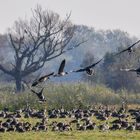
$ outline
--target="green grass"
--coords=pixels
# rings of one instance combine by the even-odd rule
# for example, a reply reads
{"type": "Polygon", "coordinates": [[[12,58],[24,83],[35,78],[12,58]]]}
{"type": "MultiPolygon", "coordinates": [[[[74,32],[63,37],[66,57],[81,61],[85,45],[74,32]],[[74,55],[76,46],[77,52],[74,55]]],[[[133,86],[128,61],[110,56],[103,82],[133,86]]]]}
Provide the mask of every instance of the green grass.
{"type": "Polygon", "coordinates": [[[86,131],[82,132],[80,131],[62,132],[31,132],[21,133],[13,132],[9,133],[7,132],[3,134],[0,134],[0,139],[3,140],[140,140],[140,132],[137,131],[133,132],[128,132],[124,130],[119,131],[115,131],[101,132],[97,130],[94,130],[90,131],[86,131]]]}
{"type": "MultiPolygon", "coordinates": [[[[128,102],[131,104],[136,104],[132,106],[129,107],[131,108],[135,108],[139,107],[140,103],[140,95],[136,94],[129,94],[125,92],[127,91],[121,91],[116,94],[115,92],[110,89],[106,88],[107,87],[97,85],[95,86],[88,85],[88,84],[81,83],[79,84],[54,84],[56,85],[51,84],[47,85],[45,89],[44,94],[47,99],[47,103],[43,105],[36,102],[37,98],[35,95],[28,90],[26,90],[24,94],[13,94],[12,91],[13,88],[9,87],[0,87],[0,108],[6,107],[10,107],[11,110],[19,108],[25,107],[27,98],[28,98],[30,103],[31,107],[36,108],[45,108],[49,109],[54,108],[59,108],[63,106],[67,109],[78,107],[81,103],[86,106],[91,105],[97,105],[102,104],[114,106],[114,105],[121,106],[121,96],[127,96],[128,102]]],[[[77,131],[73,125],[74,129],[70,132],[51,132],[50,129],[46,132],[34,132],[34,131],[22,133],[12,132],[0,133],[0,140],[140,140],[140,132],[138,131],[130,132],[125,130],[115,131],[101,132],[97,129],[98,130],[86,131],[77,131]]],[[[31,118],[27,119],[23,118],[19,120],[22,121],[27,121],[31,123],[33,125],[35,125],[37,121],[41,121],[40,120],[35,118],[31,118]]],[[[55,120],[58,122],[60,121],[64,122],[68,122],[71,120],[67,118],[68,119],[49,119],[49,123],[50,123],[55,120]]],[[[92,119],[93,122],[97,123],[97,125],[104,123],[98,120],[94,117],[92,119]]],[[[110,118],[109,121],[113,121],[113,118],[110,118]]],[[[131,121],[131,118],[128,119],[131,121]]]]}
{"type": "Polygon", "coordinates": [[[85,107],[93,105],[97,105],[101,104],[108,105],[121,105],[122,101],[122,97],[126,97],[129,104],[140,104],[140,94],[128,93],[125,90],[119,91],[117,93],[103,85],[90,85],[86,83],[73,83],[53,84],[49,83],[49,84],[43,86],[45,87],[44,92],[44,96],[46,97],[47,101],[45,105],[41,105],[36,101],[38,100],[37,96],[28,89],[25,90],[25,92],[17,94],[13,94],[13,87],[9,85],[5,85],[5,86],[0,85],[0,110],[4,107],[8,107],[12,110],[20,108],[25,107],[27,103],[27,99],[30,104],[31,107],[38,109],[46,106],[47,109],[58,108],[62,107],[63,105],[66,109],[70,109],[75,108],[80,106],[78,105],[85,107]]]}

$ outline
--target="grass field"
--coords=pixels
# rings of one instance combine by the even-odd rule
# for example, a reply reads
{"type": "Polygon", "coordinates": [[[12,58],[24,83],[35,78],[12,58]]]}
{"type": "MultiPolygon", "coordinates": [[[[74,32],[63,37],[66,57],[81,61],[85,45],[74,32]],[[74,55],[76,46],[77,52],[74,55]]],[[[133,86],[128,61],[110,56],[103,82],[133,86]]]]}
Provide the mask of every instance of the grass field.
{"type": "MultiPolygon", "coordinates": [[[[113,105],[121,106],[121,99],[120,97],[127,94],[123,93],[114,94],[113,91],[104,87],[96,86],[97,87],[92,87],[88,85],[84,84],[74,85],[68,85],[66,84],[62,86],[60,85],[50,86],[46,89],[44,94],[47,98],[47,106],[49,108],[55,108],[53,107],[59,108],[63,106],[67,108],[73,108],[78,106],[77,102],[79,97],[81,101],[84,105],[86,104],[87,106],[92,104],[93,103],[97,104],[98,103],[108,104],[112,106],[113,105]]],[[[45,132],[41,131],[33,132],[35,131],[21,133],[15,132],[10,132],[0,133],[0,140],[140,140],[140,132],[138,131],[131,132],[126,130],[122,130],[112,131],[110,130],[106,132],[102,132],[98,129],[89,131],[80,131],[76,130],[73,125],[74,130],[67,132],[54,132],[50,131],[51,129],[45,132]]],[[[29,99],[30,105],[36,108],[44,108],[45,106],[38,104],[36,104],[36,96],[35,96],[29,92],[29,97],[28,96],[28,92],[24,94],[13,94],[3,88],[2,87],[0,94],[0,108],[7,106],[11,108],[9,109],[20,108],[26,105],[26,102],[27,96],[29,99]]],[[[135,94],[129,95],[128,93],[128,101],[134,105],[129,106],[131,107],[129,108],[140,108],[140,104],[139,103],[140,99],[139,95],[135,94]],[[136,103],[135,106],[133,103],[136,103]]],[[[24,122],[27,121],[34,125],[35,125],[37,121],[41,121],[39,119],[31,118],[28,119],[22,118],[19,120],[24,122]]],[[[66,118],[68,119],[49,119],[49,123],[56,120],[58,122],[69,122],[71,118],[66,118]]],[[[94,122],[98,125],[104,123],[104,121],[98,121],[94,116],[92,121],[94,122]]],[[[110,117],[109,122],[110,122],[114,119],[110,117]]],[[[131,122],[131,118],[129,118],[130,123],[131,122]]],[[[1,117],[0,120],[4,120],[1,117]]]]}
{"type": "Polygon", "coordinates": [[[0,140],[140,140],[140,132],[138,131],[133,132],[129,132],[124,130],[118,131],[114,131],[102,132],[95,130],[91,130],[93,131],[85,131],[83,132],[79,131],[63,132],[30,132],[20,133],[14,132],[8,133],[8,132],[0,134],[0,140]]]}
{"type": "MultiPolygon", "coordinates": [[[[49,127],[48,131],[41,131],[33,132],[35,131],[21,133],[17,132],[10,132],[0,133],[0,140],[140,140],[140,131],[135,131],[131,132],[126,130],[118,130],[114,131],[110,130],[105,132],[100,131],[99,129],[93,130],[80,131],[76,130],[75,125],[74,123],[73,126],[73,130],[72,131],[64,132],[53,132],[49,130],[51,130],[49,127]]],[[[26,118],[22,118],[19,120],[25,122],[27,121],[34,125],[37,124],[35,123],[41,120],[36,118],[32,118],[24,119],[26,118]]],[[[48,124],[49,124],[54,121],[61,122],[68,122],[72,119],[69,118],[63,119],[58,118],[60,119],[49,119],[48,124]]],[[[97,125],[102,124],[106,122],[107,121],[99,121],[94,117],[93,116],[92,121],[96,122],[97,125]]],[[[111,118],[108,121],[109,123],[115,119],[111,118]]],[[[130,117],[130,121],[132,121],[130,117]]]]}

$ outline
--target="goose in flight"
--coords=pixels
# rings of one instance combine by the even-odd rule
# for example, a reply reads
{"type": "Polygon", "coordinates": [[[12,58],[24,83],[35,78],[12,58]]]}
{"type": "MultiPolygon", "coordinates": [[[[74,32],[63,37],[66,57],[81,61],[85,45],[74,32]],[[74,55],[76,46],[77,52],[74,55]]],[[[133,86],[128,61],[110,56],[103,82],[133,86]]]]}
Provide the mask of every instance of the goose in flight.
{"type": "Polygon", "coordinates": [[[123,50],[116,54],[115,55],[115,56],[120,54],[124,52],[130,52],[128,53],[134,52],[134,51],[133,47],[140,42],[140,40],[139,40],[127,48],[123,50]]]}
{"type": "Polygon", "coordinates": [[[47,81],[45,80],[51,79],[49,77],[55,73],[53,71],[52,73],[45,75],[41,77],[37,80],[32,83],[32,87],[36,86],[37,85],[42,82],[47,81]]]}
{"type": "Polygon", "coordinates": [[[46,100],[43,94],[44,87],[43,89],[42,87],[41,91],[37,92],[32,89],[30,89],[32,92],[36,94],[40,102],[45,102],[46,100]]]}
{"type": "Polygon", "coordinates": [[[140,77],[140,68],[136,68],[138,69],[120,69],[121,71],[132,72],[136,72],[138,76],[139,75],[140,77]]]}
{"type": "Polygon", "coordinates": [[[54,74],[54,77],[58,77],[63,76],[69,73],[67,72],[65,72],[64,69],[66,61],[65,58],[61,63],[57,74],[54,74]]]}
{"type": "Polygon", "coordinates": [[[87,66],[87,67],[76,70],[72,71],[73,72],[82,72],[86,71],[86,73],[90,76],[94,75],[95,74],[95,70],[93,68],[103,60],[103,58],[101,59],[95,63],[94,63],[91,65],[87,66]]]}

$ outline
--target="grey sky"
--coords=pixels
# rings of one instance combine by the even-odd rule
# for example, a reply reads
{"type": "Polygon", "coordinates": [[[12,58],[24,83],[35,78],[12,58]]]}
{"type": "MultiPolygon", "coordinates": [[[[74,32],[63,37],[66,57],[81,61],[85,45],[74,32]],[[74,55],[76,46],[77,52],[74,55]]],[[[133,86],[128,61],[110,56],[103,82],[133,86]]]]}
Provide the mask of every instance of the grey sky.
{"type": "Polygon", "coordinates": [[[0,33],[4,33],[8,27],[12,26],[13,22],[19,17],[23,18],[27,17],[28,18],[31,14],[31,8],[35,7],[37,3],[41,5],[45,8],[48,8],[60,14],[61,17],[65,17],[64,16],[71,11],[72,11],[71,19],[73,23],[80,24],[82,24],[94,27],[97,29],[120,29],[126,31],[132,35],[137,35],[135,36],[140,37],[140,14],[140,0],[0,0],[0,33]]]}

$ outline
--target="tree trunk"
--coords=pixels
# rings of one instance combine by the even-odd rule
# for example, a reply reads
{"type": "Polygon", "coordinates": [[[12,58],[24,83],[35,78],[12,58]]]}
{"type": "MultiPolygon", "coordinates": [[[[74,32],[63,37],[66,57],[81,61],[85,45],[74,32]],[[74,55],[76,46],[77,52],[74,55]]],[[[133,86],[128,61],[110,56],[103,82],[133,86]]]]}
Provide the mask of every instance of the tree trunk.
{"type": "Polygon", "coordinates": [[[16,92],[21,92],[22,90],[22,81],[21,76],[16,76],[15,80],[16,88],[16,92]]]}

